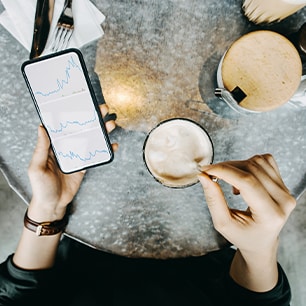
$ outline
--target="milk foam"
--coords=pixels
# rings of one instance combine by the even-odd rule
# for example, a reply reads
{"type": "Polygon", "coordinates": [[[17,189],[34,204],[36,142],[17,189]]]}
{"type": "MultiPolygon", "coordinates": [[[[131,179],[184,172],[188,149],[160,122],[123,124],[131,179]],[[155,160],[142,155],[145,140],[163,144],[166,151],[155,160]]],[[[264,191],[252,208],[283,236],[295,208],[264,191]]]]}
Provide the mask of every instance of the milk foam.
{"type": "Polygon", "coordinates": [[[180,187],[193,184],[198,181],[197,176],[199,172],[198,167],[202,165],[206,165],[212,163],[213,153],[213,148],[209,137],[205,131],[196,124],[188,120],[182,119],[173,119],[163,123],[156,128],[152,130],[146,142],[145,151],[145,160],[148,168],[153,176],[159,181],[165,185],[172,187],[180,187]]]}

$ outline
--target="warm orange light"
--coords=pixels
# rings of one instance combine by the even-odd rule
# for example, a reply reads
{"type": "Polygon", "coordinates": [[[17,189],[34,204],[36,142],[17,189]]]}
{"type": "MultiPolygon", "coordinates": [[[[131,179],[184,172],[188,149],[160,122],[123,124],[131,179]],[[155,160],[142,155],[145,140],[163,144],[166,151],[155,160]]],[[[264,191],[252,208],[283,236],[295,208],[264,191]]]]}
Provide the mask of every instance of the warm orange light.
{"type": "Polygon", "coordinates": [[[103,90],[103,94],[111,112],[117,113],[117,124],[123,128],[137,130],[148,130],[148,125],[152,126],[158,121],[156,114],[159,110],[157,104],[161,98],[159,82],[157,78],[152,74],[152,70],[142,63],[139,63],[130,59],[127,61],[126,56],[118,57],[114,55],[114,58],[103,61],[103,65],[97,64],[96,69],[100,79],[103,90]]]}

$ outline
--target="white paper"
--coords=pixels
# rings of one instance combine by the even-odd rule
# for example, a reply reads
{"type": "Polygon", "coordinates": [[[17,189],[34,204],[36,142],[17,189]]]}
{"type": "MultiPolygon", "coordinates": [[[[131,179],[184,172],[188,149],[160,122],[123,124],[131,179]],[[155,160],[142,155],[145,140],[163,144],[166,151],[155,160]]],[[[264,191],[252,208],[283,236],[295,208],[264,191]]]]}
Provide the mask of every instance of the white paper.
{"type": "MultiPolygon", "coordinates": [[[[0,16],[0,23],[9,31],[30,53],[32,42],[36,4],[36,0],[26,0],[28,1],[20,0],[1,0],[5,10],[0,16]]],[[[79,48],[86,44],[98,39],[103,36],[104,32],[100,24],[105,20],[105,16],[88,0],[78,0],[73,2],[72,9],[74,20],[74,31],[69,46],[79,48]]],[[[56,0],[54,10],[53,17],[50,28],[49,36],[49,40],[56,27],[58,19],[64,6],[64,0],[56,0]]]]}

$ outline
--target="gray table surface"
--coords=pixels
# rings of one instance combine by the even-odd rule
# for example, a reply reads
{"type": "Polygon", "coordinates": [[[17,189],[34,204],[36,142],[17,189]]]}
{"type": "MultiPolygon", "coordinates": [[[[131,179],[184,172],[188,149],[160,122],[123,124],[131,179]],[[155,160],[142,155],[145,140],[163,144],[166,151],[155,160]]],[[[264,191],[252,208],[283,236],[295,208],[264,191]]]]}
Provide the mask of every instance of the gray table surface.
{"type": "MultiPolygon", "coordinates": [[[[255,26],[244,17],[241,8],[241,1],[195,0],[132,1],[95,0],[95,4],[106,16],[103,26],[105,33],[101,40],[81,48],[98,97],[101,83],[106,101],[117,114],[119,127],[111,135],[111,140],[119,142],[120,148],[111,164],[91,169],[87,172],[81,188],[74,201],[71,218],[65,234],[95,248],[125,256],[165,258],[201,255],[224,246],[226,242],[213,228],[200,183],[185,189],[172,189],[164,187],[155,181],[146,170],[142,155],[143,142],[149,130],[162,120],[174,117],[185,117],[196,121],[208,131],[214,144],[215,152],[214,162],[232,159],[246,159],[253,155],[268,152],[272,153],[278,163],[285,182],[295,196],[299,197],[306,187],[306,164],[305,160],[306,144],[306,109],[294,107],[288,104],[270,112],[246,116],[238,115],[223,102],[214,96],[217,66],[223,54],[233,41],[245,33],[258,29],[270,29],[286,35],[298,30],[305,20],[305,9],[279,23],[267,26],[255,26]],[[99,77],[98,82],[94,70],[99,77]]],[[[4,28],[0,27],[1,82],[0,103],[0,167],[12,188],[28,203],[31,197],[31,190],[27,174],[27,169],[36,141],[36,133],[39,120],[20,71],[21,63],[28,59],[29,54],[4,28]]],[[[232,196],[230,187],[221,182],[230,206],[240,208],[246,207],[240,196],[232,196]]],[[[4,10],[0,3],[0,11],[4,10]]]]}

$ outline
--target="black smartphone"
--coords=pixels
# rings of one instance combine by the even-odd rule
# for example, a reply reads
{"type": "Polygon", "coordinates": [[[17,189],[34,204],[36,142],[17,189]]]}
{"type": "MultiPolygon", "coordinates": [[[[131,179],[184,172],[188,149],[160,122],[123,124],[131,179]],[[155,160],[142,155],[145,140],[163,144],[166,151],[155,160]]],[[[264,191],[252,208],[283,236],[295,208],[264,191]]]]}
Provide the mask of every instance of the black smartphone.
{"type": "Polygon", "coordinates": [[[113,159],[113,153],[112,148],[88,74],[82,54],[78,49],[68,49],[63,51],[35,59],[27,61],[23,64],[21,69],[41,121],[47,132],[51,141],[51,145],[61,171],[65,173],[70,173],[91,167],[111,162],[113,159]]]}

